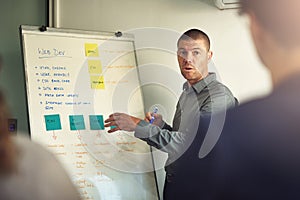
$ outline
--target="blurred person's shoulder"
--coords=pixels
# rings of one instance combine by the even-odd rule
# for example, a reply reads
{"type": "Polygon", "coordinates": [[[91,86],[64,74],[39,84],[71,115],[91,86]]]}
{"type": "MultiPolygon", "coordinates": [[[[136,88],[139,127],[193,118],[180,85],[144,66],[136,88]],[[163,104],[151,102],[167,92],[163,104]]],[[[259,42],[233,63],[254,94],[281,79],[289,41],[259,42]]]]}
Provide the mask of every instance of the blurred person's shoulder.
{"type": "MultiPolygon", "coordinates": [[[[47,148],[38,143],[33,141],[27,136],[23,133],[18,133],[18,135],[16,135],[12,136],[12,140],[18,151],[19,155],[19,159],[25,159],[29,162],[31,160],[36,160],[36,162],[34,163],[39,165],[44,163],[38,161],[51,159],[55,160],[55,156],[46,149],[47,148]]],[[[47,164],[49,162],[48,160],[47,164]]]]}
{"type": "Polygon", "coordinates": [[[23,197],[28,197],[27,199],[33,198],[36,199],[80,199],[79,193],[74,185],[71,180],[70,177],[64,167],[52,152],[51,152],[45,147],[40,144],[33,141],[28,137],[24,134],[20,134],[12,136],[12,140],[18,151],[17,162],[18,173],[13,179],[16,185],[21,185],[18,183],[28,183],[23,185],[23,197]],[[34,189],[34,193],[28,194],[34,189]],[[34,185],[30,184],[34,182],[34,185]]]}

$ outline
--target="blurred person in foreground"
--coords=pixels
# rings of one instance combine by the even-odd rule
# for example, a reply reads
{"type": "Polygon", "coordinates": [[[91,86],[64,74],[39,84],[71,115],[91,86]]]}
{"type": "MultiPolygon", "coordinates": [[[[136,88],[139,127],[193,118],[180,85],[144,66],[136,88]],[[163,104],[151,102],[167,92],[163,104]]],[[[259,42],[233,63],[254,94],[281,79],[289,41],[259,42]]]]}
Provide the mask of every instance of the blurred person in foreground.
{"type": "MultiPolygon", "coordinates": [[[[54,200],[58,199],[71,200],[81,199],[78,192],[65,171],[59,162],[54,156],[39,145],[32,142],[27,138],[20,136],[11,136],[8,127],[8,120],[10,116],[3,94],[0,89],[0,198],[8,200],[12,199],[35,200],[54,200]]],[[[1,69],[2,60],[0,56],[0,71],[1,69]]]]}
{"type": "Polygon", "coordinates": [[[201,120],[197,136],[190,147],[181,158],[175,183],[170,189],[173,193],[167,198],[174,199],[240,199],[244,200],[271,199],[300,199],[300,0],[241,0],[240,12],[248,16],[250,20],[249,27],[257,53],[261,61],[270,72],[273,86],[273,91],[267,96],[244,104],[228,112],[221,136],[212,150],[205,156],[201,155],[200,145],[203,141],[203,132],[210,132],[209,126],[214,126],[212,119],[219,116],[213,116],[208,119],[201,120]]]}

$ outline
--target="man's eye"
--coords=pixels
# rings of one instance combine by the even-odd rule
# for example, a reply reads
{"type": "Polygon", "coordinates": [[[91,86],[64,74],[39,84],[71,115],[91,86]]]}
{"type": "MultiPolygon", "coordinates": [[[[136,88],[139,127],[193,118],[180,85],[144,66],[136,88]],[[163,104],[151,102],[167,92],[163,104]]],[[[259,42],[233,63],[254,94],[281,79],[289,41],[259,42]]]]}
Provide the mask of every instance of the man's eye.
{"type": "Polygon", "coordinates": [[[193,54],[196,55],[200,55],[200,52],[198,51],[193,51],[193,54]]]}
{"type": "Polygon", "coordinates": [[[180,51],[177,53],[181,56],[185,56],[187,54],[186,51],[180,51]]]}

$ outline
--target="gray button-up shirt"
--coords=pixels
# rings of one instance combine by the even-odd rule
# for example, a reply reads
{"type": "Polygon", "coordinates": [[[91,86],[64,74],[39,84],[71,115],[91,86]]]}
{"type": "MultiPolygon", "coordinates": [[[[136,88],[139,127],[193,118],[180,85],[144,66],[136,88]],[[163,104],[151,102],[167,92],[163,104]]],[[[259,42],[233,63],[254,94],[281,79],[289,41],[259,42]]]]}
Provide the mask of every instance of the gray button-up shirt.
{"type": "Polygon", "coordinates": [[[201,115],[210,114],[218,112],[235,106],[236,101],[230,90],[224,85],[216,80],[216,74],[210,73],[208,76],[191,86],[186,82],[183,86],[183,91],[178,101],[172,127],[165,123],[163,127],[159,127],[151,124],[143,120],[139,123],[135,130],[135,137],[145,141],[150,145],[155,147],[169,154],[167,164],[175,158],[182,150],[182,146],[185,141],[186,135],[193,131],[197,131],[197,125],[192,128],[191,123],[197,122],[201,115]]]}

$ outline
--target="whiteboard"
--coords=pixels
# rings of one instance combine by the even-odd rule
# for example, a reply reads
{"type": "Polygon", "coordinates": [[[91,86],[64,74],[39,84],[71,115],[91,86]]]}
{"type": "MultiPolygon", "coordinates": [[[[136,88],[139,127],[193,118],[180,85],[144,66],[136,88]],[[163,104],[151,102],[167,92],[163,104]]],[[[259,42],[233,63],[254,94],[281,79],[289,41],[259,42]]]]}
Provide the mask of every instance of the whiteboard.
{"type": "Polygon", "coordinates": [[[103,127],[103,122],[112,112],[125,112],[140,118],[144,118],[144,108],[137,67],[133,35],[127,34],[117,37],[114,33],[96,32],[49,28],[45,31],[40,31],[38,27],[30,26],[21,26],[21,35],[27,96],[28,111],[30,132],[32,140],[41,144],[54,153],[63,164],[84,199],[158,199],[157,188],[153,168],[152,157],[149,146],[145,143],[134,137],[132,132],[119,131],[112,134],[107,133],[108,129],[103,127]]]}

